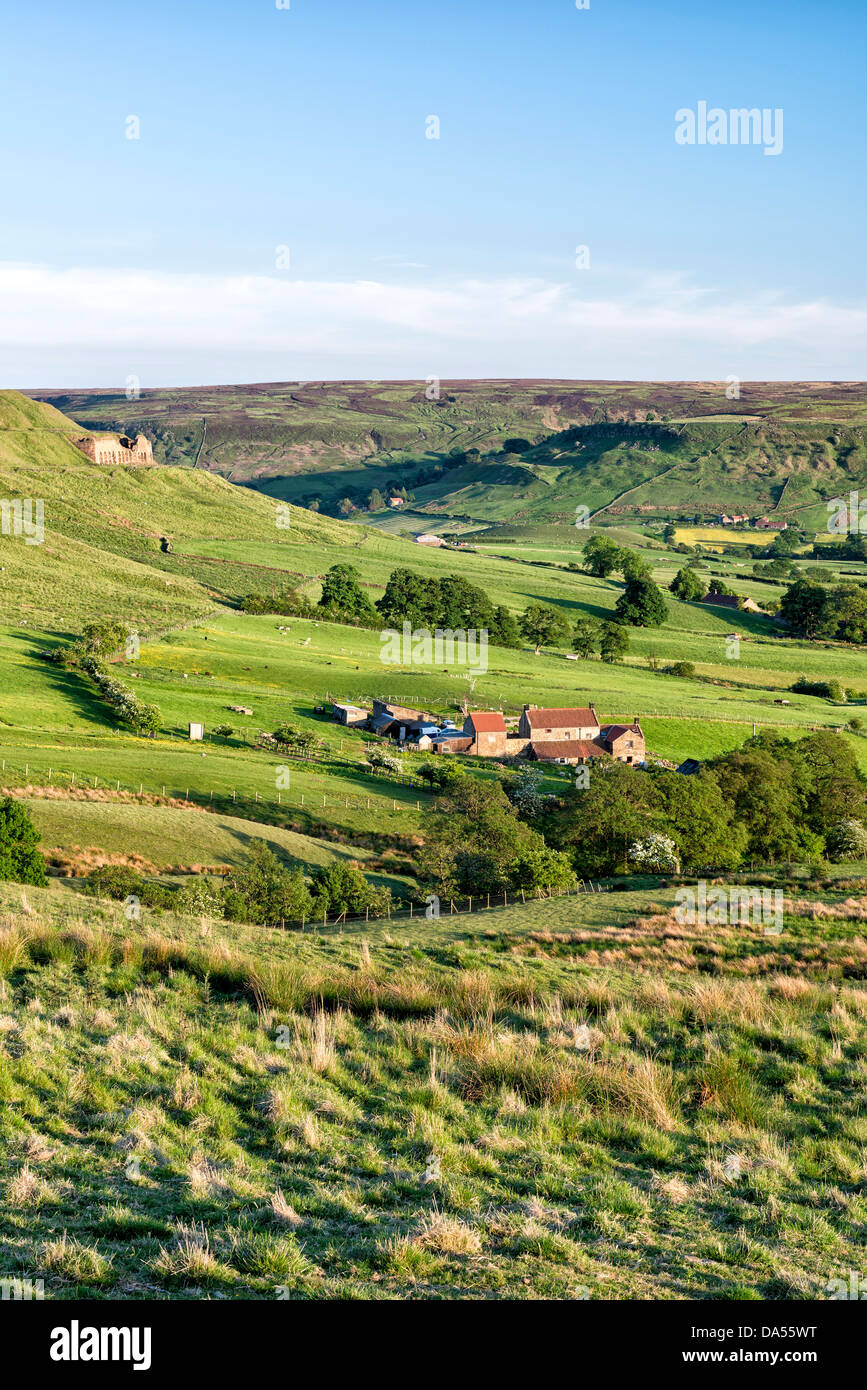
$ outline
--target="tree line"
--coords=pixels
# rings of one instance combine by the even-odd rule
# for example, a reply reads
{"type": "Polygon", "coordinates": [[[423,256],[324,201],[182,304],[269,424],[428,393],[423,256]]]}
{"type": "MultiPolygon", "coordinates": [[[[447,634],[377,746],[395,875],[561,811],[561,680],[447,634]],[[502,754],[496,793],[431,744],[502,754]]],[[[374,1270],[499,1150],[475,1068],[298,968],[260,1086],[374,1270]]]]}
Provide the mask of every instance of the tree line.
{"type": "Polygon", "coordinates": [[[594,761],[587,777],[553,798],[540,794],[537,770],[530,767],[496,782],[483,781],[461,772],[444,773],[441,803],[427,817],[419,877],[433,891],[447,895],[495,892],[524,887],[573,885],[577,876],[594,877],[641,871],[696,873],[705,870],[735,870],[753,861],[821,864],[824,859],[867,857],[867,782],[847,744],[835,733],[823,733],[795,740],[764,732],[737,749],[706,762],[697,775],[686,776],[657,763],[640,770],[610,759],[594,761]]]}

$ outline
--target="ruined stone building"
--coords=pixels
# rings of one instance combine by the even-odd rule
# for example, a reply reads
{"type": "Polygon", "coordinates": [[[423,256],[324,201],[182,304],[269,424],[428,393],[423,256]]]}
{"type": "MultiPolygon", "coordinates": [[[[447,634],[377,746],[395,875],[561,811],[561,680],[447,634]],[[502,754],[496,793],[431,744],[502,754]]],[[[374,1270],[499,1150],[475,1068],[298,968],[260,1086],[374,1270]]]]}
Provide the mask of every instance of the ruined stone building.
{"type": "Polygon", "coordinates": [[[92,461],[98,464],[116,464],[129,465],[152,464],[154,460],[151,444],[143,434],[139,433],[134,440],[124,435],[110,435],[86,436],[76,441],[77,447],[92,461]]]}

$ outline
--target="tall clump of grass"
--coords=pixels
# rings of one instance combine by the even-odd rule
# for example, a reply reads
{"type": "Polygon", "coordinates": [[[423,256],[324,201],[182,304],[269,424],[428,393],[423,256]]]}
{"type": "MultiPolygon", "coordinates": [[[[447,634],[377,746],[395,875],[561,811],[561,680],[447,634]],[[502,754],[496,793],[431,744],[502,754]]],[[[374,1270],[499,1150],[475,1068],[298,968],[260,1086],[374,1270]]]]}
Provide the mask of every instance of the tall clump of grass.
{"type": "Polygon", "coordinates": [[[270,1008],[283,1012],[300,1011],[315,994],[318,981],[313,972],[305,973],[299,965],[293,962],[270,961],[247,970],[245,982],[260,1011],[270,1008]]]}
{"type": "Polygon", "coordinates": [[[174,1248],[161,1247],[159,1254],[151,1263],[154,1270],[165,1278],[182,1282],[206,1283],[221,1281],[232,1277],[232,1272],[222,1265],[211,1250],[209,1235],[204,1225],[198,1226],[194,1223],[191,1227],[180,1224],[177,1229],[174,1248]]]}
{"type": "Polygon", "coordinates": [[[648,1054],[635,1057],[619,1058],[592,1072],[595,1082],[594,1088],[597,1099],[614,1111],[647,1122],[664,1131],[669,1131],[677,1127],[680,1110],[679,1090],[673,1069],[668,1064],[661,1064],[648,1054]]]}
{"type": "Polygon", "coordinates": [[[445,1255],[474,1255],[480,1253],[482,1246],[482,1237],[478,1231],[455,1216],[435,1211],[425,1215],[420,1222],[417,1233],[412,1239],[413,1245],[445,1255]]]}
{"type": "Polygon", "coordinates": [[[766,1104],[758,1093],[754,1082],[735,1057],[721,1054],[711,1058],[702,1069],[699,1078],[699,1100],[702,1105],[716,1109],[731,1119],[750,1126],[760,1127],[766,1110],[766,1104]]]}
{"type": "Polygon", "coordinates": [[[72,1281],[89,1284],[103,1284],[109,1281],[112,1272],[111,1261],[102,1255],[97,1248],[85,1244],[79,1240],[71,1237],[65,1231],[61,1237],[44,1245],[42,1253],[44,1266],[49,1270],[57,1272],[72,1281]]]}
{"type": "Polygon", "coordinates": [[[517,1036],[454,1029],[450,1038],[443,1037],[450,1049],[461,1059],[461,1088],[464,1099],[474,1103],[504,1091],[514,1091],[531,1105],[556,1104],[582,1099],[588,1088],[590,1072],[576,1059],[559,1052],[542,1052],[537,1035],[517,1036]]]}
{"type": "Polygon", "coordinates": [[[0,931],[0,979],[6,979],[23,966],[28,958],[27,935],[15,926],[0,931]]]}
{"type": "Polygon", "coordinates": [[[312,1024],[312,1034],[309,1059],[312,1069],[318,1074],[325,1074],[331,1070],[336,1059],[336,1027],[335,1020],[327,1014],[321,1007],[314,1016],[312,1024]]]}

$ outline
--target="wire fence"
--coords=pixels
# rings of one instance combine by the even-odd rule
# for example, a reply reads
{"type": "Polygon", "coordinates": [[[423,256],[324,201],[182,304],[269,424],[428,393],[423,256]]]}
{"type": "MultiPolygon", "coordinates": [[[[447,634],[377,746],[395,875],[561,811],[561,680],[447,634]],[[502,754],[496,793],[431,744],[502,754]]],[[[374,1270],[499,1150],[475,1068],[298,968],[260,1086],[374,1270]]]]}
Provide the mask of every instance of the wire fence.
{"type": "Polygon", "coordinates": [[[494,913],[560,898],[572,898],[611,891],[611,886],[600,880],[580,879],[575,887],[552,886],[452,898],[441,898],[431,893],[423,905],[418,906],[410,900],[408,908],[390,906],[384,915],[371,915],[369,908],[363,913],[324,913],[320,916],[280,919],[279,929],[340,934],[344,927],[363,925],[373,927],[412,925],[455,917],[494,913]]]}
{"type": "MultiPolygon", "coordinates": [[[[36,763],[3,758],[0,762],[0,776],[12,784],[3,790],[21,789],[23,785],[77,792],[104,792],[132,797],[150,802],[182,803],[191,807],[224,813],[233,808],[258,807],[284,811],[303,811],[312,813],[324,809],[361,809],[395,813],[413,809],[421,811],[422,798],[391,797],[381,794],[363,795],[313,791],[299,793],[293,797],[290,788],[275,789],[272,794],[253,789],[230,787],[204,789],[158,781],[131,783],[119,778],[107,778],[88,772],[55,765],[41,766],[36,763]]],[[[424,791],[429,805],[430,789],[419,782],[386,776],[376,778],[391,786],[416,791],[424,791]]],[[[363,774],[366,778],[372,775],[365,767],[363,774]]]]}

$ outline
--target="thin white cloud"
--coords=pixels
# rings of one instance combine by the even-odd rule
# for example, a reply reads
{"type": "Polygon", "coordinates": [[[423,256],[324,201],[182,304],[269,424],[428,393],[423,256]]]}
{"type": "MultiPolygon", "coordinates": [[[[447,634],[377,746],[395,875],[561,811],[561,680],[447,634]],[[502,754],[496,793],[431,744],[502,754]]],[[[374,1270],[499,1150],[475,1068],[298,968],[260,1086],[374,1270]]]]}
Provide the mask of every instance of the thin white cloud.
{"type": "Polygon", "coordinates": [[[142,384],[319,376],[509,376],[721,378],[732,372],[747,380],[768,377],[856,378],[863,376],[867,335],[867,303],[796,302],[777,292],[735,302],[678,276],[655,275],[627,286],[610,276],[577,271],[572,281],[527,278],[465,279],[414,284],[378,280],[306,281],[279,276],[227,276],[128,269],[67,268],[0,262],[0,368],[8,385],[96,385],[107,371],[119,382],[143,362],[142,384]],[[267,368],[282,363],[294,369],[271,375],[267,368]],[[208,365],[220,366],[222,377],[208,376],[208,365]]]}

